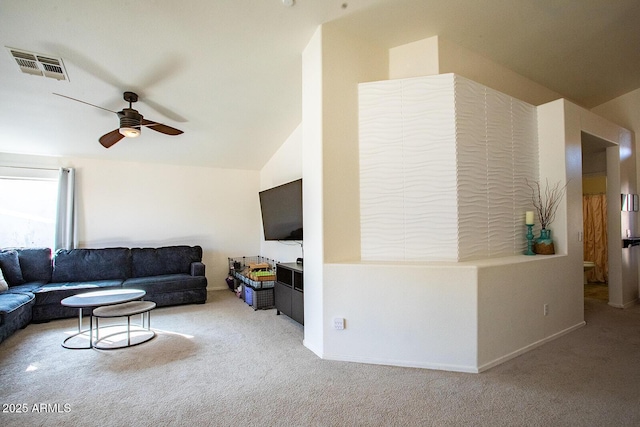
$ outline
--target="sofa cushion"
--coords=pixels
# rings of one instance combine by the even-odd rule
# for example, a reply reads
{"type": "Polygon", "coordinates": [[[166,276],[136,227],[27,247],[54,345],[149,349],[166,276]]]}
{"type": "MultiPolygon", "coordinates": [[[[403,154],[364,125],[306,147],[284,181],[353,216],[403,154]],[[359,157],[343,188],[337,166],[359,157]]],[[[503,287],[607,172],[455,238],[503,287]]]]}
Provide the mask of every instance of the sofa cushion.
{"type": "Polygon", "coordinates": [[[47,283],[45,282],[28,282],[21,285],[13,286],[8,289],[9,294],[10,293],[33,293],[38,289],[47,283]]]}
{"type": "Polygon", "coordinates": [[[0,268],[3,273],[3,275],[9,286],[13,286],[23,284],[24,280],[20,267],[17,250],[9,249],[11,250],[4,250],[0,251],[0,268]]]}
{"type": "MultiPolygon", "coordinates": [[[[4,301],[5,308],[0,309],[0,342],[4,341],[8,337],[21,328],[23,328],[31,322],[32,318],[32,311],[34,303],[33,294],[11,294],[8,300],[4,301]],[[10,311],[5,312],[4,309],[9,309],[10,311]]],[[[0,300],[4,300],[5,296],[0,295],[0,300]]]]}
{"type": "Polygon", "coordinates": [[[148,292],[143,300],[155,302],[157,307],[171,306],[185,304],[192,304],[196,303],[201,304],[205,303],[207,299],[207,292],[205,288],[200,288],[196,289],[185,289],[174,292],[164,292],[156,293],[148,292]]]}
{"type": "Polygon", "coordinates": [[[189,274],[191,269],[191,263],[201,261],[202,257],[202,248],[199,246],[168,246],[170,247],[152,248],[131,248],[132,266],[132,278],[175,274],[189,274]]]}
{"type": "Polygon", "coordinates": [[[47,282],[51,281],[52,271],[52,254],[50,248],[23,248],[17,250],[19,262],[21,269],[23,278],[25,282],[33,282],[38,281],[47,282]]]}
{"type": "Polygon", "coordinates": [[[54,260],[52,282],[89,282],[94,281],[119,279],[123,280],[129,276],[130,270],[130,251],[126,248],[107,248],[103,249],[83,249],[61,250],[57,251],[54,260]]]}
{"type": "Polygon", "coordinates": [[[59,304],[61,300],[67,297],[86,292],[101,290],[105,288],[121,287],[123,281],[119,280],[102,280],[100,281],[74,282],[51,283],[44,285],[35,291],[36,305],[59,304]]]}
{"type": "Polygon", "coordinates": [[[7,292],[0,294],[0,314],[5,314],[10,313],[28,303],[34,298],[34,295],[29,293],[14,293],[7,292]]]}
{"type": "Polygon", "coordinates": [[[144,290],[148,293],[156,293],[180,291],[188,289],[206,288],[207,282],[205,276],[193,276],[185,274],[174,274],[168,275],[134,278],[125,280],[123,284],[123,288],[128,288],[144,290]]]}

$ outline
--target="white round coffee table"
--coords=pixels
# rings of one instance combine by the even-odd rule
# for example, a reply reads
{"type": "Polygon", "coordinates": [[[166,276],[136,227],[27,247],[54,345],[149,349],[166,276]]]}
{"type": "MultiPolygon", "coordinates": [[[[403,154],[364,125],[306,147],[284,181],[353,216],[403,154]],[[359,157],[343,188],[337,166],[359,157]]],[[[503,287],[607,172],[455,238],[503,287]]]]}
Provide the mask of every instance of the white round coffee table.
{"type": "Polygon", "coordinates": [[[82,330],[83,313],[83,309],[92,309],[98,307],[124,303],[142,299],[146,294],[145,290],[116,288],[118,289],[111,289],[77,294],[63,299],[60,304],[69,307],[78,308],[79,312],[78,325],[78,332],[68,337],[63,341],[62,346],[69,349],[89,349],[93,348],[93,319],[92,312],[89,313],[89,330],[82,330]],[[89,343],[88,346],[75,345],[68,342],[72,340],[77,341],[77,338],[88,334],[89,343]]]}

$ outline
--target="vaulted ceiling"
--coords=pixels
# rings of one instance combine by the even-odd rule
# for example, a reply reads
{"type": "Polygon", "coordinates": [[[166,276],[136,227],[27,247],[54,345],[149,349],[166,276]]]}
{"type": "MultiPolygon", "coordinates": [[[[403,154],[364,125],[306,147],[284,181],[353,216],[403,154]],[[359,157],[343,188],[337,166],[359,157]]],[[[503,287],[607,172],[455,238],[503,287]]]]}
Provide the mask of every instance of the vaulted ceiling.
{"type": "Polygon", "coordinates": [[[329,22],[354,35],[388,48],[437,35],[489,58],[589,108],[640,87],[640,3],[636,0],[296,0],[292,7],[286,7],[281,0],[117,0],[88,2],[84,0],[0,0],[0,43],[4,46],[62,58],[69,80],[63,81],[22,74],[7,49],[0,50],[0,152],[83,157],[234,168],[259,169],[301,122],[301,53],[318,25],[329,22]],[[119,126],[114,113],[53,95],[57,93],[117,112],[127,105],[121,95],[126,90],[137,92],[141,100],[132,106],[147,118],[185,131],[174,138],[144,128],[140,138],[123,140],[108,150],[100,146],[97,138],[119,126]]]}

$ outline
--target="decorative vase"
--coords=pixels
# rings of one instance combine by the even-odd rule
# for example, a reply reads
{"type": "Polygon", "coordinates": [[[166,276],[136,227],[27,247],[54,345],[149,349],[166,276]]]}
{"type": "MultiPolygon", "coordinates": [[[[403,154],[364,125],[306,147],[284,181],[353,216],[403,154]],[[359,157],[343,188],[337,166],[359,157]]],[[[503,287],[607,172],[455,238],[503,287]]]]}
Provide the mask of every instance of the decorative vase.
{"type": "Polygon", "coordinates": [[[555,254],[554,244],[551,235],[551,230],[544,228],[540,230],[540,236],[535,240],[534,250],[536,254],[544,255],[548,255],[555,254]]]}

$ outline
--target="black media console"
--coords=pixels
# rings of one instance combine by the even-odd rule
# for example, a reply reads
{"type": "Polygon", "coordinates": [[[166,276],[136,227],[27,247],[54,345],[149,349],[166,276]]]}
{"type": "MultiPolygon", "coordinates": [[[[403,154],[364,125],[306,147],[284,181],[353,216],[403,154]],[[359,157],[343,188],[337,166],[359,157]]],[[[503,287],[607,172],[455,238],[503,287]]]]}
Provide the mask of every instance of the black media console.
{"type": "Polygon", "coordinates": [[[303,291],[304,285],[302,264],[292,263],[282,263],[276,265],[276,280],[274,285],[275,299],[275,303],[277,314],[283,313],[301,324],[304,324],[304,306],[303,291]]]}

